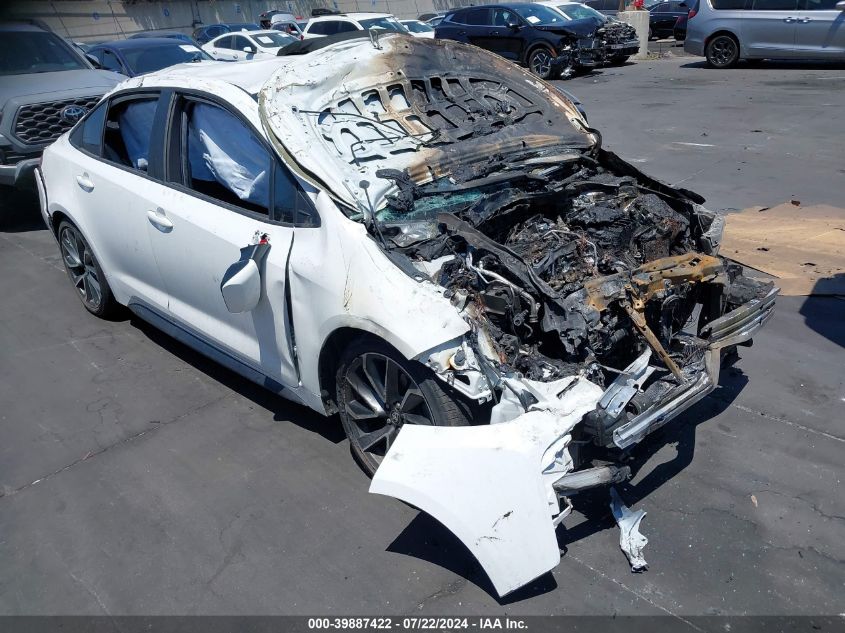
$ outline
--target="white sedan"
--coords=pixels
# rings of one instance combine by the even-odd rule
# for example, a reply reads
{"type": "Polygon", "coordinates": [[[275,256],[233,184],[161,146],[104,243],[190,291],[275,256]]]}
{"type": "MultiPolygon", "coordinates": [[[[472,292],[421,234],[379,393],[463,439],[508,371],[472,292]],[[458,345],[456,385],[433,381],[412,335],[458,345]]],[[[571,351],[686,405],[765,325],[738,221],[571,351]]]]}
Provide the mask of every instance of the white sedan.
{"type": "Polygon", "coordinates": [[[433,39],[435,31],[433,27],[419,20],[410,19],[408,20],[400,20],[400,22],[410,33],[413,37],[433,39]]]}
{"type": "Polygon", "coordinates": [[[266,30],[264,31],[257,31],[226,33],[211,40],[201,47],[215,59],[223,61],[242,61],[276,56],[279,49],[299,40],[297,37],[275,30],[266,30]]]}
{"type": "Polygon", "coordinates": [[[349,39],[285,60],[255,61],[234,74],[228,64],[173,68],[126,81],[45,151],[36,175],[42,214],[55,235],[71,282],[87,311],[103,317],[122,306],[199,351],[279,394],[328,415],[338,412],[353,452],[372,477],[371,492],[394,496],[429,513],[455,533],[477,558],[502,596],[557,566],[561,556],[554,529],[571,511],[570,495],[627,478],[624,452],[716,388],[722,350],[746,342],[772,315],[777,288],[744,278],[739,267],[717,256],[723,219],[700,206],[700,196],[656,181],[600,146],[600,136],[563,94],[506,60],[474,46],[384,34],[379,40],[349,39]]]}

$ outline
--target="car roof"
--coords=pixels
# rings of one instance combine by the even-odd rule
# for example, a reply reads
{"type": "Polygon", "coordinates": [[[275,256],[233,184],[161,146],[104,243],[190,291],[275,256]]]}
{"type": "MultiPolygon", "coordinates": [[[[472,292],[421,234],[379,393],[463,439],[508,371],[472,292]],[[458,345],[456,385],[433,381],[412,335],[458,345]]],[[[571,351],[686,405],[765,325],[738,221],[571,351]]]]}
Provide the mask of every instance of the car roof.
{"type": "Polygon", "coordinates": [[[239,63],[224,62],[173,66],[144,75],[145,85],[154,85],[159,79],[164,80],[181,79],[190,80],[193,85],[199,82],[208,82],[208,91],[213,92],[213,84],[218,83],[225,83],[241,89],[252,95],[257,94],[260,89],[279,68],[279,60],[274,57],[266,59],[237,62],[239,63]]]}
{"type": "Polygon", "coordinates": [[[49,30],[35,23],[27,21],[16,21],[13,20],[9,21],[0,21],[0,30],[5,31],[43,32],[50,32],[49,30]]]}
{"type": "Polygon", "coordinates": [[[344,18],[353,20],[366,19],[381,17],[393,17],[393,15],[388,13],[368,12],[359,12],[355,13],[349,13],[335,14],[313,17],[310,21],[316,22],[329,20],[344,19],[344,18]]]}
{"type": "Polygon", "coordinates": [[[186,42],[171,38],[138,38],[98,43],[94,48],[108,47],[117,50],[125,50],[140,49],[169,46],[188,46],[193,45],[186,42]]]}

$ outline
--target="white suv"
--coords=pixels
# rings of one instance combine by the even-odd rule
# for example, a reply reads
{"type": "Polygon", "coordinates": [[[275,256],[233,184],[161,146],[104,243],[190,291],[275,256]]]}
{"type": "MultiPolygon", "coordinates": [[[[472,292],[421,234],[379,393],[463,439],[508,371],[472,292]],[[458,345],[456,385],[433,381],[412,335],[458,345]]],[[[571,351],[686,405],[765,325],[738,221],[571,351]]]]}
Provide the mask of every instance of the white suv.
{"type": "Polygon", "coordinates": [[[348,13],[346,14],[336,14],[316,17],[309,20],[303,32],[304,38],[322,37],[351,31],[375,29],[403,33],[409,33],[408,29],[404,26],[391,14],[379,13],[348,13]]]}
{"type": "Polygon", "coordinates": [[[42,213],[55,234],[69,278],[87,310],[101,316],[121,304],[188,345],[281,395],[326,414],[338,413],[354,453],[373,478],[371,492],[393,496],[427,512],[453,531],[478,559],[501,596],[557,566],[561,556],[554,530],[573,508],[567,495],[628,478],[623,452],[716,388],[722,349],[746,342],[772,314],[777,288],[742,277],[741,268],[717,256],[722,224],[696,194],[655,181],[600,146],[600,137],[563,95],[498,55],[462,43],[388,35],[375,44],[366,38],[342,41],[306,54],[244,63],[234,72],[225,64],[173,68],[126,81],[48,149],[37,172],[42,213]]]}

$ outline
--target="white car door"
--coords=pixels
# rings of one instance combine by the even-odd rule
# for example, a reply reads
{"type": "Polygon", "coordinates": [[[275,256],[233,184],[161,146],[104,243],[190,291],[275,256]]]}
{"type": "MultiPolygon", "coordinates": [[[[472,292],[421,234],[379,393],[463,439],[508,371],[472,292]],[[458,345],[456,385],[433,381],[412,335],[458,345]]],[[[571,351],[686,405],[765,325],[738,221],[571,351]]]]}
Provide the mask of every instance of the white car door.
{"type": "Polygon", "coordinates": [[[158,272],[147,232],[146,208],[139,194],[153,182],[157,165],[150,165],[150,148],[154,141],[154,118],[161,98],[156,90],[136,93],[120,94],[101,104],[70,136],[70,143],[78,149],[70,155],[69,167],[73,181],[75,220],[91,245],[104,270],[114,293],[122,301],[138,300],[156,307],[166,306],[167,298],[163,282],[158,272]]]}
{"type": "Polygon", "coordinates": [[[230,52],[234,55],[235,60],[239,61],[250,60],[255,58],[258,49],[255,43],[249,38],[243,35],[234,34],[232,38],[231,48],[234,49],[230,52]]]}
{"type": "Polygon", "coordinates": [[[221,104],[200,97],[179,95],[169,145],[173,159],[168,167],[168,183],[147,187],[144,194],[151,212],[156,215],[148,228],[154,254],[169,295],[168,314],[181,326],[194,332],[225,352],[286,386],[299,383],[289,324],[289,309],[286,295],[288,258],[294,237],[295,206],[311,205],[285,167],[276,159],[258,133],[246,121],[221,104]],[[258,264],[260,271],[260,299],[253,309],[232,313],[223,297],[222,286],[249,254],[255,239],[269,241],[269,251],[258,264]]]}
{"type": "Polygon", "coordinates": [[[203,49],[211,55],[215,59],[222,61],[237,61],[238,57],[232,47],[233,35],[229,34],[225,34],[215,39],[203,46],[203,49]]]}

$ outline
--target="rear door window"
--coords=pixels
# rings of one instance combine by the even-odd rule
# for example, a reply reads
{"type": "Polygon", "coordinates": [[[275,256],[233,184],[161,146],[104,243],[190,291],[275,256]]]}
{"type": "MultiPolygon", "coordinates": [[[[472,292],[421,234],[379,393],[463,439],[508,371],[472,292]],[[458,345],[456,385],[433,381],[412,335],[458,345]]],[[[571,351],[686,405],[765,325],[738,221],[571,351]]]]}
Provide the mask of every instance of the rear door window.
{"type": "Polygon", "coordinates": [[[232,49],[233,47],[233,36],[227,36],[221,38],[214,43],[215,48],[232,49]]]}
{"type": "Polygon", "coordinates": [[[103,138],[102,157],[111,162],[146,173],[149,167],[149,156],[152,139],[153,123],[159,99],[157,95],[140,95],[132,97],[113,99],[108,110],[103,138]]]}
{"type": "Polygon", "coordinates": [[[249,47],[255,50],[255,45],[251,42],[245,36],[236,35],[232,37],[232,43],[231,48],[237,51],[243,51],[244,48],[249,47]]]}
{"type": "Polygon", "coordinates": [[[837,10],[836,7],[838,0],[800,0],[799,4],[802,10],[833,11],[837,10]]]}
{"type": "Polygon", "coordinates": [[[310,34],[321,35],[334,35],[337,31],[337,21],[323,21],[312,24],[308,31],[310,34]]]}
{"type": "Polygon", "coordinates": [[[73,146],[95,156],[102,157],[102,146],[103,128],[107,107],[107,103],[103,102],[91,112],[91,113],[78,127],[74,129],[70,136],[70,141],[73,146]]]}
{"type": "Polygon", "coordinates": [[[739,10],[746,9],[747,4],[747,0],[710,0],[712,7],[716,10],[739,10]]]}
{"type": "Polygon", "coordinates": [[[124,70],[117,55],[111,51],[103,49],[99,51],[97,57],[101,60],[101,64],[104,69],[123,73],[124,70]]]}
{"type": "Polygon", "coordinates": [[[797,0],[753,0],[752,6],[752,10],[759,11],[789,11],[797,9],[797,0]]]}
{"type": "Polygon", "coordinates": [[[483,26],[492,24],[490,12],[490,9],[479,8],[475,9],[469,9],[464,14],[464,24],[471,25],[483,26]]]}

